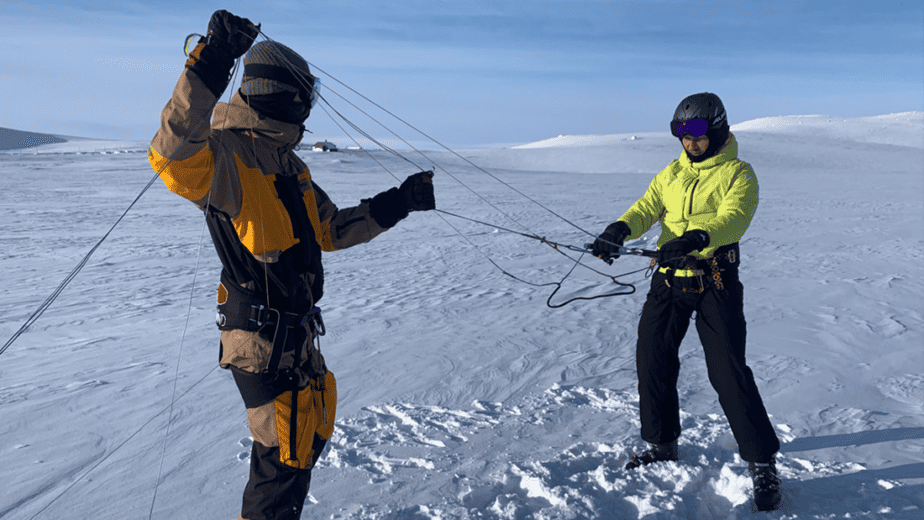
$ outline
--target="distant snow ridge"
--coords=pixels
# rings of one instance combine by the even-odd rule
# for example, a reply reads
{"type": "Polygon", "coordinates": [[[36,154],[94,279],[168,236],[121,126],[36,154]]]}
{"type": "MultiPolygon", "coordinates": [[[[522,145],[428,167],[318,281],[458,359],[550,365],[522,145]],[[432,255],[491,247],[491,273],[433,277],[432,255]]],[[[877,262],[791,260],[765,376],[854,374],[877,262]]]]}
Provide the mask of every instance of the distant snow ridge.
{"type": "Polygon", "coordinates": [[[62,143],[67,141],[63,138],[55,135],[26,132],[5,128],[0,128],[0,150],[10,150],[28,148],[54,143],[62,143]]]}
{"type": "Polygon", "coordinates": [[[731,130],[735,132],[761,132],[795,134],[810,133],[814,135],[859,142],[886,144],[924,148],[924,112],[904,112],[893,114],[869,117],[849,118],[821,115],[785,116],[762,118],[732,125],[731,130]]]}
{"type": "MultiPolygon", "coordinates": [[[[760,118],[736,124],[731,126],[732,132],[765,132],[789,134],[802,134],[810,131],[813,135],[859,142],[886,144],[924,148],[924,111],[912,111],[879,116],[851,118],[821,115],[797,115],[760,118]]],[[[520,149],[597,146],[641,139],[662,138],[670,134],[665,130],[664,132],[625,134],[595,135],[561,135],[557,137],[514,147],[520,149]]]]}
{"type": "Polygon", "coordinates": [[[631,141],[640,139],[647,134],[640,133],[635,134],[588,135],[559,135],[558,137],[513,147],[515,149],[553,148],[558,147],[570,147],[593,146],[606,145],[624,141],[631,141]]]}
{"type": "Polygon", "coordinates": [[[60,155],[103,154],[134,153],[146,153],[148,148],[148,141],[131,141],[96,139],[61,135],[44,134],[4,128],[0,128],[0,153],[15,155],[44,155],[49,154],[60,155]]]}

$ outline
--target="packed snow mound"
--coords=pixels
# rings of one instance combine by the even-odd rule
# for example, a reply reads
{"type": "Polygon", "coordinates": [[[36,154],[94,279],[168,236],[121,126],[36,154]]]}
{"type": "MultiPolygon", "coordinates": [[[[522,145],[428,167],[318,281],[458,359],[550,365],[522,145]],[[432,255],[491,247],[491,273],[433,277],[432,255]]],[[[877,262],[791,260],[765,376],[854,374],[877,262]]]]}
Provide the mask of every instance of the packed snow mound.
{"type": "Polygon", "coordinates": [[[627,141],[634,141],[647,138],[656,137],[664,137],[656,133],[636,133],[632,134],[589,135],[560,135],[557,137],[536,142],[513,147],[515,149],[526,149],[560,147],[576,147],[610,145],[616,143],[627,141]]]}
{"type": "MultiPolygon", "coordinates": [[[[318,473],[349,475],[355,487],[350,497],[338,504],[340,520],[391,520],[401,518],[425,520],[582,519],[719,519],[752,517],[755,512],[751,505],[752,482],[724,416],[718,413],[692,414],[681,411],[680,461],[653,464],[630,472],[623,469],[630,456],[648,446],[637,438],[638,394],[601,387],[555,384],[544,392],[533,394],[515,404],[476,400],[470,406],[448,407],[397,402],[366,406],[357,415],[342,419],[324,457],[318,463],[318,473]],[[581,432],[582,439],[554,439],[555,432],[581,432]],[[472,456],[491,453],[493,457],[472,456]]],[[[887,469],[871,469],[866,461],[827,460],[811,443],[792,434],[794,426],[775,421],[783,445],[776,464],[783,478],[784,501],[781,513],[769,513],[772,517],[803,518],[848,518],[857,511],[895,513],[882,518],[915,518],[914,488],[903,481],[916,470],[914,463],[887,469]],[[807,503],[821,515],[805,511],[807,503]]],[[[324,498],[336,484],[319,481],[312,490],[315,508],[329,507],[324,498]]],[[[245,437],[237,460],[247,467],[252,441],[245,437]]],[[[898,433],[913,434],[910,427],[898,433]]]]}
{"type": "Polygon", "coordinates": [[[914,111],[879,116],[850,118],[822,115],[782,116],[756,119],[733,125],[730,129],[734,132],[754,132],[804,135],[809,133],[816,137],[825,137],[857,142],[886,144],[924,148],[924,112],[914,111]]]}

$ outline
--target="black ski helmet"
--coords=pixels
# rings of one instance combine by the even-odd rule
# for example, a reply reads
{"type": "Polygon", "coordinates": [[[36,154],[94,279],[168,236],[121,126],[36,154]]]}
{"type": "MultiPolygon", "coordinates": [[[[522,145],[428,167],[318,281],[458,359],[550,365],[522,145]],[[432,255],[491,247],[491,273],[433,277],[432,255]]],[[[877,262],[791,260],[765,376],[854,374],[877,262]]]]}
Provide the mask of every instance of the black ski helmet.
{"type": "MultiPolygon", "coordinates": [[[[714,156],[725,143],[729,135],[729,128],[726,110],[720,98],[714,93],[704,92],[687,96],[676,108],[672,121],[685,122],[695,119],[705,119],[708,123],[708,129],[705,135],[709,138],[709,145],[706,151],[697,157],[687,154],[691,162],[700,162],[714,156]]],[[[683,136],[678,136],[681,141],[683,136]]]]}

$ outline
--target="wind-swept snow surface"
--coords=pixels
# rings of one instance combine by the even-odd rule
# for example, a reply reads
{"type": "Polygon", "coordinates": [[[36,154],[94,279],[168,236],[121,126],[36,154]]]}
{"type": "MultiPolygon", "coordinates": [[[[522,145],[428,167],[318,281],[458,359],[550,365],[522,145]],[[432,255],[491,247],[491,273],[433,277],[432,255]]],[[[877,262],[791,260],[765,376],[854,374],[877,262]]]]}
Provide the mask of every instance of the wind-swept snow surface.
{"type": "MultiPolygon", "coordinates": [[[[435,213],[416,213],[369,244],[325,256],[327,296],[321,301],[328,330],[321,347],[339,382],[338,427],[315,472],[305,519],[689,519],[694,518],[921,519],[924,509],[924,115],[919,112],[858,119],[798,116],[736,124],[741,158],[753,164],[761,184],[760,209],[741,244],[750,365],[783,446],[778,460],[785,496],[780,512],[753,513],[749,478],[707,376],[699,339],[691,331],[681,348],[682,460],[624,472],[621,466],[640,448],[634,353],[637,322],[649,281],[640,272],[622,280],[637,282],[636,294],[547,309],[544,303],[554,287],[533,287],[504,276],[435,213]]],[[[248,471],[250,440],[243,405],[229,373],[216,368],[218,340],[213,305],[220,266],[205,232],[196,283],[191,293],[204,217],[157,181],[42,318],[3,354],[0,366],[0,519],[107,519],[148,518],[170,414],[172,418],[153,519],[236,518],[248,471]],[[168,410],[175,378],[179,400],[168,410]],[[189,325],[180,350],[192,293],[189,325]]],[[[153,175],[141,145],[85,141],[82,149],[38,148],[0,155],[0,285],[0,339],[9,338],[99,239],[153,175]]],[[[514,149],[464,152],[464,156],[591,233],[598,233],[643,194],[654,175],[681,153],[678,141],[666,133],[581,137],[514,149]]],[[[512,274],[535,283],[558,282],[573,264],[540,242],[447,216],[473,243],[512,274]]],[[[533,232],[561,243],[580,245],[592,239],[478,170],[444,152],[428,156],[533,232]]],[[[304,152],[314,178],[340,206],[350,206],[398,183],[363,154],[304,152]]],[[[507,228],[522,229],[438,169],[435,191],[439,208],[507,228]]],[[[554,300],[613,292],[610,280],[578,267],[554,300]]],[[[585,256],[586,264],[613,275],[646,267],[644,259],[623,257],[611,267],[585,256]]],[[[629,246],[653,248],[658,228],[629,246]]],[[[384,162],[401,178],[412,172],[397,162],[384,162]]]]}

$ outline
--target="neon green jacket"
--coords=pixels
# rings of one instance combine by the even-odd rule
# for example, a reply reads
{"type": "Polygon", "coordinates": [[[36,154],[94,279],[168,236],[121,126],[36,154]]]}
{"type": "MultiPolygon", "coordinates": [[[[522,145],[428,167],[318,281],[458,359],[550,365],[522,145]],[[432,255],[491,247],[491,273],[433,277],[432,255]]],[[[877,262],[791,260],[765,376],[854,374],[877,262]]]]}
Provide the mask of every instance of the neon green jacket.
{"type": "Polygon", "coordinates": [[[667,242],[690,230],[705,230],[709,235],[711,240],[708,247],[691,255],[700,258],[711,258],[717,248],[739,241],[749,226],[758,206],[758,183],[755,173],[749,164],[738,159],[738,146],[734,135],[730,135],[728,141],[715,156],[699,163],[692,163],[683,151],[679,160],[674,160],[654,178],[644,196],[618,219],[628,225],[632,233],[627,239],[635,239],[640,237],[659,221],[662,229],[657,245],[659,249],[667,242]]]}

